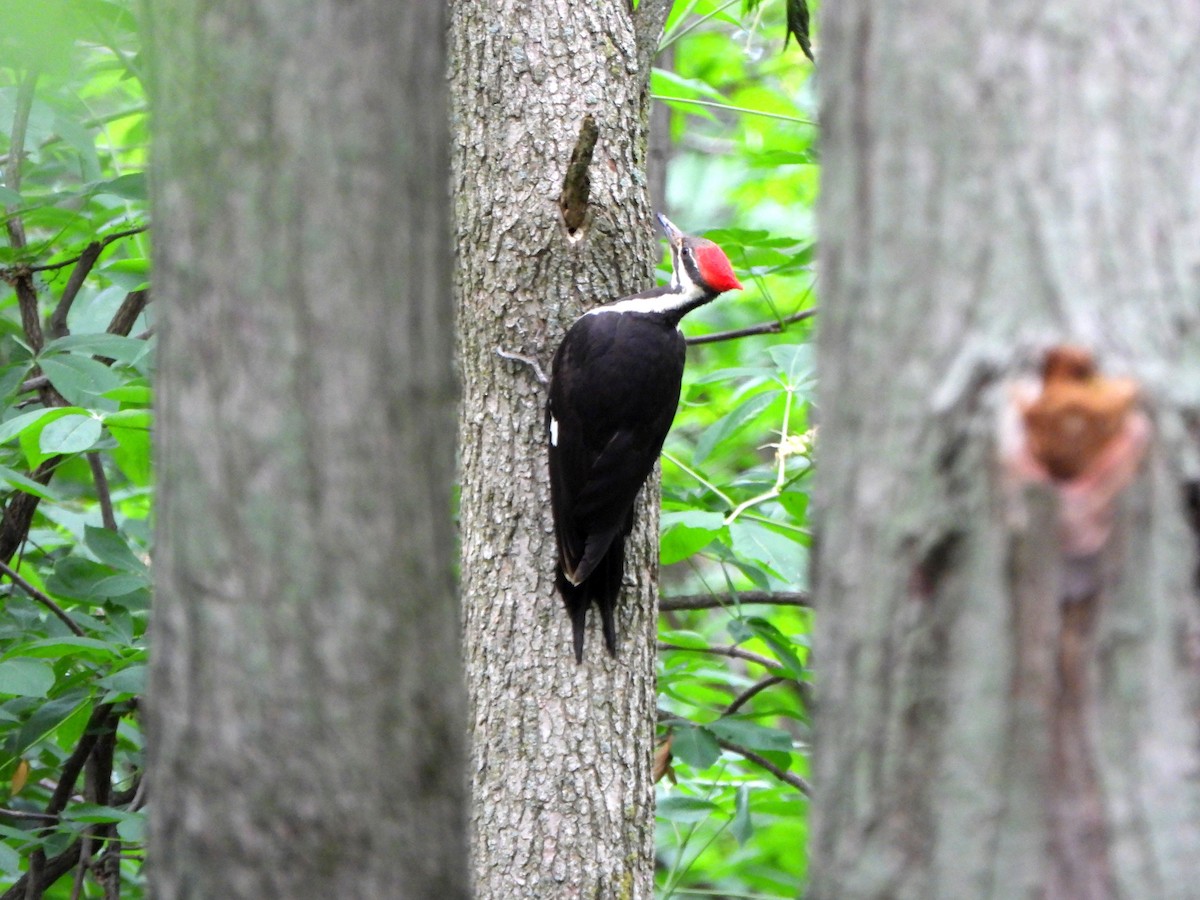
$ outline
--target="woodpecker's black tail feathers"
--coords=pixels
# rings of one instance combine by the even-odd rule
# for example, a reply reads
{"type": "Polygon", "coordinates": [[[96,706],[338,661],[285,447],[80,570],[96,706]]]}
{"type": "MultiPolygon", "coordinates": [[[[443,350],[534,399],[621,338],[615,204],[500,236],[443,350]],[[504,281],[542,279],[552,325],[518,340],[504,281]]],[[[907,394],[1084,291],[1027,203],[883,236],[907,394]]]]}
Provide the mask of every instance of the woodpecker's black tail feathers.
{"type": "Polygon", "coordinates": [[[624,566],[624,535],[617,534],[607,552],[588,576],[578,585],[573,585],[566,577],[560,565],[556,577],[556,586],[563,599],[571,621],[574,652],[577,664],[582,664],[586,619],[588,608],[595,604],[600,615],[603,635],[606,647],[611,656],[616,657],[615,607],[620,590],[624,566]]]}

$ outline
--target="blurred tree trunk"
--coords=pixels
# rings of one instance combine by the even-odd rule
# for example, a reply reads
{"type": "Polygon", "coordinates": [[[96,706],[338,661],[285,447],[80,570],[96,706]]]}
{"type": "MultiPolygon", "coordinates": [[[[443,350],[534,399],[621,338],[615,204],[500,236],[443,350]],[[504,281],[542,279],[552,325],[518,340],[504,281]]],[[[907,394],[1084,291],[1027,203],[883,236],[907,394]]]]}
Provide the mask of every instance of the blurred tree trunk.
{"type": "Polygon", "coordinates": [[[444,27],[442,0],[211,3],[152,0],[147,9],[154,68],[156,293],[163,313],[158,428],[159,496],[149,729],[152,885],[158,898],[467,897],[464,691],[461,679],[451,506],[455,415],[444,27]]]}
{"type": "Polygon", "coordinates": [[[453,161],[458,252],[459,355],[464,393],[460,424],[462,577],[473,754],[472,850],[476,889],[480,898],[648,898],[652,896],[653,796],[650,767],[655,715],[655,565],[657,557],[657,490],[646,491],[627,561],[627,586],[618,610],[619,659],[608,658],[595,622],[589,622],[584,663],[574,664],[568,620],[552,582],[554,561],[542,420],[546,393],[529,368],[500,357],[497,350],[525,354],[546,364],[569,323],[587,307],[651,286],[658,251],[645,181],[649,65],[668,5],[664,0],[644,0],[633,14],[627,0],[577,2],[497,0],[488,4],[452,4],[451,79],[455,148],[453,161]],[[594,124],[595,149],[586,170],[589,183],[567,213],[559,205],[572,153],[585,150],[594,124]]]}
{"type": "Polygon", "coordinates": [[[824,6],[820,530],[818,572],[820,690],[811,896],[819,898],[1044,897],[1191,897],[1200,873],[1200,649],[1196,526],[1200,449],[1200,72],[1194,56],[1200,6],[1030,0],[998,5],[978,0],[842,1],[824,6]],[[1075,605],[1060,599],[1054,497],[1034,489],[1024,522],[1012,519],[997,457],[997,416],[1009,378],[1058,341],[1091,346],[1105,369],[1139,378],[1156,431],[1141,473],[1122,499],[1115,532],[1103,554],[1100,591],[1075,605]]]}

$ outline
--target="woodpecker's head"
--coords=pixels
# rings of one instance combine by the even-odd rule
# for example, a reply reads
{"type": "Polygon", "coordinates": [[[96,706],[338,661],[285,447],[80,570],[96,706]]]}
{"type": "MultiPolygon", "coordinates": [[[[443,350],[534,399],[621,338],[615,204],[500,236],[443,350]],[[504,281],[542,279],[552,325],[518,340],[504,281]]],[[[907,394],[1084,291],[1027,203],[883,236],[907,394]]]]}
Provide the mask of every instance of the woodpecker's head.
{"type": "Polygon", "coordinates": [[[742,286],[736,277],[728,258],[718,245],[711,241],[686,235],[681,231],[664,215],[659,214],[658,218],[669,240],[672,259],[672,271],[671,285],[674,290],[683,293],[702,293],[714,296],[728,290],[741,290],[742,286]]]}

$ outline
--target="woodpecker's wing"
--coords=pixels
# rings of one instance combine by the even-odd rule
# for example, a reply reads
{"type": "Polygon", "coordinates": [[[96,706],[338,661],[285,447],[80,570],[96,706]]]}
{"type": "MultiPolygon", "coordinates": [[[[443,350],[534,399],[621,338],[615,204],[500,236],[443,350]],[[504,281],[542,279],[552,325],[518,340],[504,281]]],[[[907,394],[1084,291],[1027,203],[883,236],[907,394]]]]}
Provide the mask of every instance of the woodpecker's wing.
{"type": "Polygon", "coordinates": [[[571,328],[555,355],[546,421],[548,435],[552,501],[562,569],[572,583],[579,584],[603,558],[615,535],[628,532],[632,504],[658,456],[676,410],[685,352],[683,338],[673,326],[655,317],[622,313],[602,313],[582,316],[571,328]]]}

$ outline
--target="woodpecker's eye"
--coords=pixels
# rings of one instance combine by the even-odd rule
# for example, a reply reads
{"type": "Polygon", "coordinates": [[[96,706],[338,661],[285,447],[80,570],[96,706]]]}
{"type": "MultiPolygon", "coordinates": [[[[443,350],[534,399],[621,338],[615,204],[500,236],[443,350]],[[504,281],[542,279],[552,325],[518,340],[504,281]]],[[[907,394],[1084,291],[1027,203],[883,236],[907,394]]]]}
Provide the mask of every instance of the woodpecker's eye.
{"type": "Polygon", "coordinates": [[[692,257],[692,249],[688,246],[684,245],[681,249],[681,253],[684,258],[690,260],[692,257]]]}

